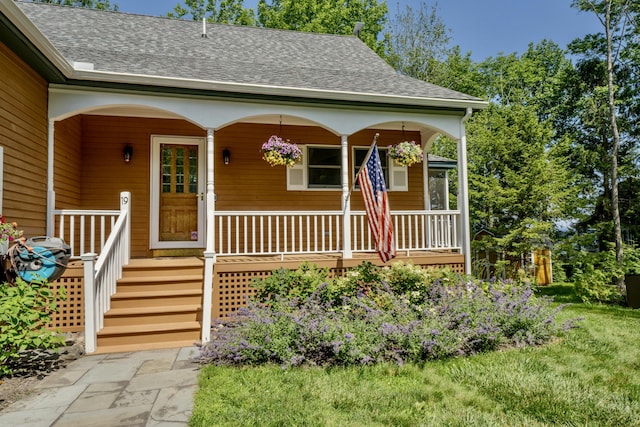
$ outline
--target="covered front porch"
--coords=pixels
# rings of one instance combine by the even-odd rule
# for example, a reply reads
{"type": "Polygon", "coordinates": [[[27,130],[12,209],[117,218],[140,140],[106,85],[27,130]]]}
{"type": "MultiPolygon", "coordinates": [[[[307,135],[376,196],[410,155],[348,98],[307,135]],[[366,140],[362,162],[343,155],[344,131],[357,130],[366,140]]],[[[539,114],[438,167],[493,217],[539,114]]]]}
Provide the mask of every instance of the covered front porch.
{"type": "MultiPolygon", "coordinates": [[[[442,133],[458,141],[458,189],[456,210],[448,209],[448,190],[432,198],[443,181],[443,170],[426,161],[411,167],[400,167],[385,159],[385,169],[398,258],[423,265],[449,265],[461,273],[469,270],[464,122],[470,113],[469,108],[447,113],[416,111],[391,107],[384,111],[339,108],[318,104],[293,105],[265,100],[250,103],[199,97],[175,97],[51,86],[50,92],[48,208],[47,234],[63,238],[71,245],[74,259],[83,261],[82,295],[88,351],[95,350],[97,332],[104,328],[104,316],[111,308],[112,297],[123,289],[123,270],[139,260],[183,256],[195,257],[202,263],[201,298],[194,320],[200,324],[199,340],[207,342],[212,318],[225,315],[237,305],[224,303],[223,287],[238,282],[243,290],[238,300],[241,304],[249,292],[249,278],[267,274],[273,269],[312,260],[339,273],[364,260],[379,262],[358,189],[352,191],[353,177],[375,134],[380,134],[379,148],[405,140],[416,140],[427,154],[435,138],[442,133]],[[291,168],[270,166],[262,160],[261,145],[272,135],[280,135],[304,148],[303,162],[291,168]]],[[[160,274],[148,271],[147,276],[154,278],[160,274]]]]}

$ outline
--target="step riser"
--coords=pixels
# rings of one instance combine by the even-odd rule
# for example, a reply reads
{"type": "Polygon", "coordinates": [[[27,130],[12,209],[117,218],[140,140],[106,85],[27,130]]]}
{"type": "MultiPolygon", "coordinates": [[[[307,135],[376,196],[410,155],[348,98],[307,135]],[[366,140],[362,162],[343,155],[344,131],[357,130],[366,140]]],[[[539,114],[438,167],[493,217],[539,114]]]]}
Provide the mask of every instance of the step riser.
{"type": "Polygon", "coordinates": [[[199,305],[202,301],[202,297],[198,294],[193,296],[176,296],[170,297],[126,298],[111,299],[111,308],[124,308],[147,307],[168,307],[178,305],[188,305],[192,304],[199,305]]]}
{"type": "Polygon", "coordinates": [[[119,281],[117,285],[117,293],[136,292],[154,291],[177,290],[201,290],[203,286],[203,281],[178,282],[180,283],[172,282],[165,283],[159,282],[129,283],[119,281]]]}
{"type": "Polygon", "coordinates": [[[146,277],[150,275],[155,275],[171,277],[177,277],[187,275],[202,275],[204,267],[203,266],[197,267],[186,267],[176,268],[157,266],[159,267],[148,267],[130,268],[124,267],[123,273],[123,277],[136,277],[134,278],[142,277],[146,277]]]}
{"type": "Polygon", "coordinates": [[[186,322],[201,321],[201,312],[191,311],[193,312],[169,313],[148,314],[140,315],[114,316],[108,316],[104,318],[104,327],[115,326],[126,326],[133,325],[154,324],[178,322],[186,322]]]}
{"type": "Polygon", "coordinates": [[[196,329],[197,330],[173,331],[167,332],[141,333],[126,335],[118,335],[102,336],[98,335],[97,342],[98,349],[101,346],[112,346],[138,344],[157,343],[165,341],[176,341],[191,340],[196,341],[200,339],[200,330],[196,329]]]}

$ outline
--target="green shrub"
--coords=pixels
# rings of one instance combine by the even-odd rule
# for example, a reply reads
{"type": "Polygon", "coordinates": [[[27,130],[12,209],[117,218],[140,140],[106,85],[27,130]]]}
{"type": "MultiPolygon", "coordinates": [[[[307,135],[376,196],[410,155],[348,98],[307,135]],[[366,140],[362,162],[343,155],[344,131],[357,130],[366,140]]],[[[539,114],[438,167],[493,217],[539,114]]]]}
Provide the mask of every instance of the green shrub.
{"type": "Polygon", "coordinates": [[[320,269],[315,265],[305,262],[296,270],[290,270],[282,268],[278,269],[272,271],[270,276],[263,279],[257,278],[252,279],[250,285],[256,290],[254,298],[260,301],[266,301],[277,296],[285,296],[291,299],[297,298],[303,300],[313,293],[321,284],[326,283],[329,279],[329,270],[326,268],[320,269]]]}
{"type": "Polygon", "coordinates": [[[66,299],[66,294],[63,287],[56,293],[47,281],[28,283],[17,277],[14,284],[4,283],[0,284],[0,376],[12,374],[7,365],[7,360],[19,357],[19,352],[29,349],[44,348],[56,348],[64,342],[64,338],[45,328],[51,321],[51,314],[58,311],[56,299],[66,299]]]}

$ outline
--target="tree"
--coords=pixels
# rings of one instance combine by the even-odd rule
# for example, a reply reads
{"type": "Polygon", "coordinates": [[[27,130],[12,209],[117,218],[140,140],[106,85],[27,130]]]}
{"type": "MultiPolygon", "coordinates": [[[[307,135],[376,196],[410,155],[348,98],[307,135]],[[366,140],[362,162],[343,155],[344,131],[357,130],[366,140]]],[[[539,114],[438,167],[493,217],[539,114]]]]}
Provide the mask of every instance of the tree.
{"type": "Polygon", "coordinates": [[[111,4],[109,0],[32,0],[36,2],[47,3],[62,5],[67,6],[89,8],[103,10],[110,10],[117,11],[118,9],[117,4],[111,4]]]}
{"type": "MultiPolygon", "coordinates": [[[[638,46],[636,21],[640,7],[637,2],[626,0],[575,0],[572,5],[580,10],[593,12],[604,28],[604,34],[589,35],[582,40],[573,42],[574,48],[581,49],[583,54],[592,53],[586,60],[594,62],[593,52],[600,56],[605,65],[605,89],[601,86],[595,87],[594,96],[606,94],[606,104],[608,115],[608,127],[601,127],[599,133],[607,150],[610,167],[609,173],[611,213],[613,225],[616,259],[618,266],[622,269],[623,261],[623,250],[622,229],[620,215],[619,190],[619,160],[621,145],[621,136],[618,119],[621,107],[618,103],[625,91],[618,80],[623,71],[629,71],[634,65],[623,64],[625,59],[637,59],[638,46]]],[[[620,276],[617,281],[621,293],[625,294],[624,276],[620,276]]],[[[632,86],[628,86],[625,90],[633,92],[632,86]]]]}
{"type": "Polygon", "coordinates": [[[183,18],[190,15],[193,20],[200,20],[205,18],[210,22],[241,25],[255,25],[255,18],[253,9],[243,7],[243,0],[185,0],[184,5],[178,4],[175,6],[174,11],[167,14],[168,17],[183,18]]]}
{"type": "Polygon", "coordinates": [[[364,24],[359,36],[367,45],[377,52],[384,53],[385,40],[378,40],[378,36],[382,31],[386,22],[388,10],[385,1],[379,4],[377,0],[273,0],[269,3],[265,0],[258,0],[258,25],[263,27],[320,33],[349,35],[353,33],[355,22],[363,22],[364,24]]]}
{"type": "Polygon", "coordinates": [[[502,266],[507,274],[512,273],[519,267],[521,257],[533,250],[549,246],[557,235],[558,223],[573,216],[579,206],[576,202],[579,176],[570,174],[568,159],[564,156],[569,150],[570,139],[557,133],[554,124],[556,114],[555,103],[559,98],[561,77],[572,69],[563,49],[546,40],[536,45],[531,44],[525,53],[520,56],[513,54],[489,58],[477,65],[483,96],[491,100],[488,108],[473,115],[467,124],[469,159],[469,191],[472,229],[477,232],[483,230],[493,237],[472,244],[477,248],[490,249],[507,257],[502,266]]]}
{"type": "Polygon", "coordinates": [[[443,77],[443,67],[450,50],[449,45],[450,39],[449,30],[437,14],[436,6],[430,6],[423,2],[417,11],[407,4],[404,12],[398,10],[394,19],[389,24],[390,29],[388,51],[386,52],[387,60],[398,72],[424,81],[435,82],[443,77]]]}

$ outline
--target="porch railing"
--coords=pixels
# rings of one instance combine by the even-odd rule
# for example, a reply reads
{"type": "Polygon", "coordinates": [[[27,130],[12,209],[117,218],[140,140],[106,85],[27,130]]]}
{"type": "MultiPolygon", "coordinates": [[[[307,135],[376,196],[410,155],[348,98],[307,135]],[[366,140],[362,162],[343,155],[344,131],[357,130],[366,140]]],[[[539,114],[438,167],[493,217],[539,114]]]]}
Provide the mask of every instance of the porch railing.
{"type": "Polygon", "coordinates": [[[85,353],[92,353],[96,351],[97,333],[103,327],[104,315],[110,308],[111,297],[116,291],[116,281],[122,277],[122,268],[130,261],[130,193],[124,191],[121,195],[121,208],[117,219],[111,228],[111,232],[101,249],[99,256],[94,252],[85,253],[80,257],[84,262],[84,289],[85,327],[85,353]]]}
{"type": "MultiPolygon", "coordinates": [[[[216,211],[216,233],[215,252],[217,256],[246,255],[260,255],[339,252],[343,249],[342,222],[342,211],[313,212],[305,211],[290,212],[274,211],[216,211]]],[[[459,250],[461,246],[459,227],[460,215],[459,211],[394,211],[391,216],[398,251],[459,250]]],[[[357,252],[375,251],[375,243],[368,226],[365,211],[353,211],[351,215],[351,233],[349,237],[352,251],[357,252]]]]}
{"type": "Polygon", "coordinates": [[[342,211],[334,211],[313,212],[307,211],[286,212],[281,211],[216,211],[215,230],[216,235],[215,248],[216,255],[262,255],[337,252],[341,250],[341,239],[342,211]]]}
{"type": "Polygon", "coordinates": [[[116,221],[121,214],[121,210],[76,210],[64,209],[64,210],[53,210],[55,228],[57,231],[57,237],[63,238],[67,244],[71,246],[71,259],[79,259],[82,254],[87,253],[101,253],[115,225],[116,221]]]}

